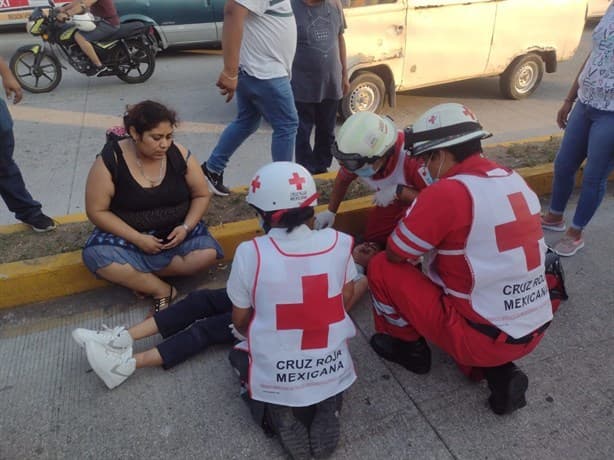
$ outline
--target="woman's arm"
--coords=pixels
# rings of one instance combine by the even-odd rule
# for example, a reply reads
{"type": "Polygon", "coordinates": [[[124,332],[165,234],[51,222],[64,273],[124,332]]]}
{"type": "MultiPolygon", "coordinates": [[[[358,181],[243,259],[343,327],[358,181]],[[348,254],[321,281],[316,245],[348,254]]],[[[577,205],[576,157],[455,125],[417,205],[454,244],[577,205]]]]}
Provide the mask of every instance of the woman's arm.
{"type": "Polygon", "coordinates": [[[577,98],[577,94],[579,89],[579,84],[578,80],[586,65],[590,57],[590,53],[585,60],[574,80],[566,98],[564,100],[563,104],[557,113],[557,117],[556,118],[558,127],[562,129],[566,127],[569,114],[572,108],[573,104],[577,98]]]}
{"type": "Polygon", "coordinates": [[[253,312],[253,308],[240,308],[233,305],[232,314],[232,322],[238,332],[244,336],[247,336],[247,332],[248,328],[253,312]]]}

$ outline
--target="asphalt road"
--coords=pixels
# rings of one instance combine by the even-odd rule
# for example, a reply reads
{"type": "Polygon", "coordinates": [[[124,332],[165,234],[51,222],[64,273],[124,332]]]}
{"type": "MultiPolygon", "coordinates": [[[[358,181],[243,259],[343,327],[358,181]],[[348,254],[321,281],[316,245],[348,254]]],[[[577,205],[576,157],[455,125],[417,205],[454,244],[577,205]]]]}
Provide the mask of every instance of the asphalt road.
{"type": "MultiPolygon", "coordinates": [[[[25,94],[24,101],[14,108],[16,147],[15,157],[21,168],[32,195],[41,201],[49,215],[60,215],[82,211],[84,183],[93,156],[99,151],[105,128],[116,122],[127,104],[148,98],[162,101],[177,109],[182,123],[178,137],[201,161],[206,160],[217,141],[220,132],[236,115],[235,103],[225,104],[215,85],[222,63],[221,55],[201,52],[167,52],[158,56],[156,70],[152,78],[143,84],[128,85],[114,77],[88,78],[70,68],[65,70],[60,84],[53,92],[45,94],[25,94]]],[[[495,134],[488,142],[502,142],[559,133],[554,120],[556,112],[590,47],[590,33],[593,26],[588,25],[574,59],[560,64],[557,73],[545,75],[541,85],[530,99],[519,101],[504,100],[499,94],[497,78],[478,79],[402,93],[397,96],[397,107],[384,110],[400,126],[411,124],[416,117],[435,104],[452,101],[461,102],[472,108],[486,128],[495,134]]],[[[226,185],[235,186],[245,184],[257,168],[270,161],[270,127],[264,123],[260,130],[247,141],[232,158],[225,174],[226,185]]],[[[37,42],[36,38],[20,32],[0,33],[0,55],[8,59],[20,45],[37,42]]],[[[0,224],[16,222],[4,206],[0,206],[0,224]]]]}

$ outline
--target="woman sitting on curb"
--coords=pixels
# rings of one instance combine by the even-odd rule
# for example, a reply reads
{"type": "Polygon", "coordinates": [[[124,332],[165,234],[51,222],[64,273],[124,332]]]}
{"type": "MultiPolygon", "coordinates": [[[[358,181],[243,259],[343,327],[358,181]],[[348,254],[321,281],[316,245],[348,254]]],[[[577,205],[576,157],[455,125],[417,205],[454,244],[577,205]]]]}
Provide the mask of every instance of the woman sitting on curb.
{"type": "Polygon", "coordinates": [[[119,140],[109,140],[97,157],[87,177],[85,202],[88,218],[96,227],[86,243],[83,253],[83,260],[88,269],[100,277],[152,297],[154,312],[166,308],[177,294],[176,290],[159,277],[192,275],[212,265],[218,259],[223,257],[222,249],[201,220],[208,207],[211,195],[199,164],[186,148],[173,142],[173,135],[177,120],[175,112],[156,102],[146,100],[130,107],[124,117],[124,127],[130,137],[119,140]]]}

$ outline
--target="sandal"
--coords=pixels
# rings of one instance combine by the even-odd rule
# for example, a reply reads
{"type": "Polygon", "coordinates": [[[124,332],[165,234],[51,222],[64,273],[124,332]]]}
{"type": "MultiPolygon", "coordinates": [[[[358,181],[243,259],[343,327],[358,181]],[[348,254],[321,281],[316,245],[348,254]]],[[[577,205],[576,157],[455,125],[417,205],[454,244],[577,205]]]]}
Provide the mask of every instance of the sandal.
{"type": "Polygon", "coordinates": [[[177,290],[171,285],[169,295],[161,298],[154,299],[154,302],[152,306],[153,313],[157,313],[161,310],[168,308],[171,304],[173,300],[177,297],[177,290]]]}

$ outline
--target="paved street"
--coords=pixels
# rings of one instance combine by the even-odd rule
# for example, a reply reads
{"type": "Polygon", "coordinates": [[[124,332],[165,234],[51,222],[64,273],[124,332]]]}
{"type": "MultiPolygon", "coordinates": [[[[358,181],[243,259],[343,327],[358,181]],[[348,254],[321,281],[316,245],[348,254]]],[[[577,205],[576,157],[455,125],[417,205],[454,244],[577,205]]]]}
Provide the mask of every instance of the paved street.
{"type": "MultiPolygon", "coordinates": [[[[66,68],[60,86],[48,94],[25,94],[24,102],[11,108],[15,119],[16,148],[15,157],[23,172],[31,193],[44,204],[45,212],[54,216],[83,211],[84,184],[90,165],[103,142],[105,129],[118,121],[126,105],[148,98],[159,100],[177,109],[182,120],[178,140],[188,146],[200,160],[205,160],[215,145],[222,128],[234,118],[236,111],[234,102],[225,105],[214,84],[221,67],[221,55],[173,52],[160,55],[157,60],[157,68],[152,78],[144,84],[128,85],[114,77],[88,78],[66,68]]],[[[498,78],[482,79],[446,85],[399,94],[397,108],[385,110],[401,126],[409,124],[426,109],[441,102],[454,101],[465,103],[475,111],[486,128],[495,134],[488,142],[500,142],[559,133],[554,121],[555,114],[588,50],[591,26],[585,32],[579,51],[571,61],[561,63],[557,73],[545,75],[541,86],[531,98],[523,101],[503,100],[498,93],[498,78]]],[[[264,123],[260,130],[246,142],[232,158],[225,177],[228,186],[244,185],[258,167],[270,161],[270,128],[264,123]]],[[[0,33],[0,54],[8,59],[18,46],[37,41],[24,33],[0,33]]],[[[16,222],[4,206],[0,206],[0,225],[16,222]]]]}
{"type": "MultiPolygon", "coordinates": [[[[496,417],[486,406],[488,391],[484,382],[478,385],[466,381],[449,358],[433,347],[433,367],[428,375],[415,375],[394,364],[381,360],[367,344],[373,331],[369,302],[366,298],[351,312],[359,333],[349,342],[359,380],[346,392],[342,417],[342,438],[334,458],[358,460],[384,459],[527,460],[603,460],[611,458],[614,447],[614,386],[612,274],[614,270],[614,243],[610,235],[614,222],[614,187],[610,187],[605,201],[586,233],[586,247],[572,258],[562,261],[567,274],[570,300],[564,303],[537,349],[518,363],[529,374],[528,405],[510,416],[496,417]]],[[[139,322],[144,317],[147,305],[121,288],[107,288],[46,303],[0,312],[0,460],[45,459],[284,459],[277,440],[267,438],[250,419],[248,410],[240,398],[237,380],[227,361],[228,347],[217,346],[167,372],[159,368],[141,369],[120,386],[110,392],[90,369],[84,353],[73,341],[69,333],[76,327],[94,328],[139,322]]],[[[221,286],[226,277],[226,271],[177,284],[183,295],[196,286],[221,286]]],[[[136,343],[135,350],[142,351],[160,341],[159,336],[136,343]]],[[[560,235],[546,231],[547,242],[554,242],[560,235]]]]}

